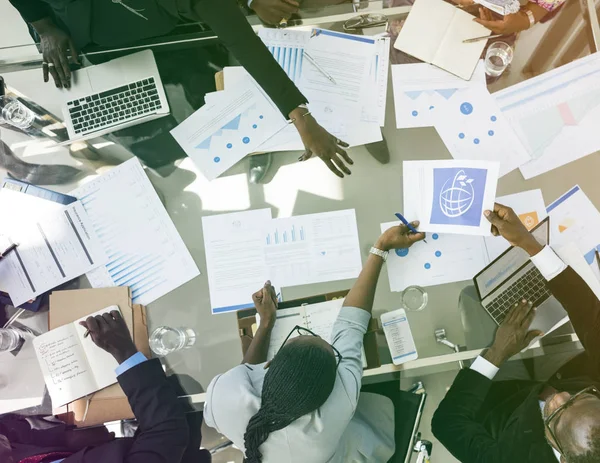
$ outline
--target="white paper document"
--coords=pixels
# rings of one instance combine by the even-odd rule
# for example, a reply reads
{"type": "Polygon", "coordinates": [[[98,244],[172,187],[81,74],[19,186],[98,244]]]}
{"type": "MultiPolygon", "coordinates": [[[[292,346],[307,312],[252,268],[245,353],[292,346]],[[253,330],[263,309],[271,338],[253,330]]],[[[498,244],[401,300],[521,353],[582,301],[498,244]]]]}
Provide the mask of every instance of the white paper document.
{"type": "MultiPolygon", "coordinates": [[[[513,209],[527,229],[531,230],[547,217],[545,204],[541,190],[536,189],[496,198],[496,203],[504,205],[513,209]]],[[[485,242],[490,261],[494,260],[510,247],[509,241],[500,236],[485,237],[485,242]]]]}
{"type": "Polygon", "coordinates": [[[595,250],[600,251],[600,213],[579,186],[575,186],[552,203],[546,207],[550,220],[550,242],[552,246],[560,247],[572,242],[576,244],[598,279],[600,279],[600,273],[595,255],[595,250]]]}
{"type": "Polygon", "coordinates": [[[382,140],[380,128],[385,109],[385,94],[387,86],[387,67],[389,63],[389,56],[381,57],[388,46],[379,42],[386,40],[318,29],[310,31],[298,31],[282,29],[260,29],[259,36],[287,74],[309,101],[309,109],[317,121],[331,134],[353,146],[361,145],[382,140]],[[307,52],[318,67],[305,56],[307,52]],[[333,79],[333,82],[326,77],[321,70],[333,79]]]}
{"type": "Polygon", "coordinates": [[[270,209],[263,209],[203,217],[203,229],[212,313],[222,313],[235,311],[254,306],[250,296],[265,284],[269,279],[276,288],[328,281],[356,278],[362,268],[355,213],[354,209],[272,220],[270,209]]]}
{"type": "Polygon", "coordinates": [[[465,80],[430,64],[424,63],[416,63],[392,65],[392,78],[396,119],[396,128],[409,128],[434,126],[436,112],[440,110],[456,92],[472,85],[486,86],[485,72],[483,63],[480,59],[471,80],[465,80]]]}
{"type": "Polygon", "coordinates": [[[447,101],[434,115],[434,123],[436,130],[454,159],[469,160],[496,161],[500,163],[500,177],[528,162],[531,158],[485,86],[479,85],[473,85],[466,88],[458,90],[447,101]]]}
{"type": "Polygon", "coordinates": [[[260,88],[251,80],[247,80],[244,85],[221,93],[221,97],[203,106],[183,122],[171,131],[172,135],[208,180],[214,180],[248,154],[255,151],[263,143],[285,127],[287,123],[277,108],[265,96],[260,88]]]}
{"type": "MultiPolygon", "coordinates": [[[[387,265],[390,287],[391,291],[402,291],[410,285],[431,286],[466,280],[470,280],[490,262],[483,238],[466,235],[434,233],[427,235],[427,243],[419,242],[407,249],[392,250],[388,256],[387,265]]],[[[381,224],[382,233],[393,226],[398,226],[398,221],[381,224]]]]}
{"type": "Polygon", "coordinates": [[[563,261],[567,265],[577,272],[592,290],[598,299],[600,299],[600,281],[591,268],[576,244],[571,242],[555,249],[556,253],[563,261]]]}
{"type": "Polygon", "coordinates": [[[520,168],[524,177],[528,179],[539,175],[600,150],[600,138],[597,133],[600,122],[600,53],[595,53],[493,94],[502,111],[517,134],[532,160],[520,168]]]}
{"type": "Polygon", "coordinates": [[[131,288],[133,303],[147,305],[199,275],[199,270],[155,191],[138,159],[132,158],[99,177],[71,192],[75,197],[79,198],[90,218],[92,224],[109,259],[107,265],[86,275],[93,288],[119,286],[127,286],[131,288]]]}
{"type": "MultiPolygon", "coordinates": [[[[267,268],[265,263],[263,226],[271,220],[271,209],[262,209],[242,212],[202,217],[202,223],[212,314],[236,311],[254,306],[251,295],[263,286],[267,279],[267,268]]],[[[275,286],[279,287],[276,281],[272,281],[275,286]]]]}
{"type": "Polygon", "coordinates": [[[346,210],[274,219],[264,226],[265,248],[265,259],[268,269],[268,277],[279,286],[283,287],[356,278],[362,269],[355,210],[346,210]]]}
{"type": "Polygon", "coordinates": [[[35,338],[33,343],[46,385],[52,400],[53,407],[59,407],[92,393],[116,383],[117,379],[115,370],[119,365],[112,355],[95,345],[90,336],[84,337],[86,329],[78,323],[84,321],[90,316],[102,315],[113,310],[118,310],[118,306],[111,306],[70,323],[50,331],[35,338]]]}
{"type": "Polygon", "coordinates": [[[486,44],[486,40],[470,43],[463,43],[463,40],[478,37],[491,35],[491,31],[483,26],[473,21],[474,17],[453,5],[442,0],[416,0],[402,28],[394,45],[395,48],[428,63],[433,64],[469,81],[486,44]]]}
{"type": "Polygon", "coordinates": [[[426,232],[448,233],[489,236],[491,232],[489,223],[482,213],[486,210],[493,210],[498,178],[499,164],[495,162],[475,161],[403,161],[403,178],[404,216],[411,220],[420,220],[419,230],[426,232]]]}
{"type": "Polygon", "coordinates": [[[80,201],[65,206],[18,192],[3,188],[0,192],[0,215],[3,219],[0,225],[0,248],[5,249],[12,243],[19,243],[18,247],[0,262],[0,289],[9,293],[15,307],[20,305],[107,262],[107,257],[93,228],[92,223],[80,201]]]}

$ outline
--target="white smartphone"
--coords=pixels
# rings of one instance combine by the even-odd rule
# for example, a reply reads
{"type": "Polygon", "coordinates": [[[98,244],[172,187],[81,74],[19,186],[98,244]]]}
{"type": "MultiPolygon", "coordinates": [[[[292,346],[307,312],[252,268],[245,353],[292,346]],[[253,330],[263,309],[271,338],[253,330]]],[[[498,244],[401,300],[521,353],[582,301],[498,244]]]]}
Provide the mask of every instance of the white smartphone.
{"type": "Polygon", "coordinates": [[[394,365],[399,365],[409,361],[417,359],[418,355],[406,314],[405,309],[399,309],[385,314],[380,317],[384,332],[394,365]]]}

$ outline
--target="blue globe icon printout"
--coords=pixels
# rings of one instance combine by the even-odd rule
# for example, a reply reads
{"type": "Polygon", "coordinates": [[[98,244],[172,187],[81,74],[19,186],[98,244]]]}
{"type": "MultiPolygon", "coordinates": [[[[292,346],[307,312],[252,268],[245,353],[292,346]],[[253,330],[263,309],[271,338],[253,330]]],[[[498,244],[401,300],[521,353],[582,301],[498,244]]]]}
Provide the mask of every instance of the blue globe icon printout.
{"type": "Polygon", "coordinates": [[[481,220],[487,173],[487,169],[471,168],[433,168],[434,180],[434,192],[430,223],[434,224],[457,225],[479,227],[481,220]]]}

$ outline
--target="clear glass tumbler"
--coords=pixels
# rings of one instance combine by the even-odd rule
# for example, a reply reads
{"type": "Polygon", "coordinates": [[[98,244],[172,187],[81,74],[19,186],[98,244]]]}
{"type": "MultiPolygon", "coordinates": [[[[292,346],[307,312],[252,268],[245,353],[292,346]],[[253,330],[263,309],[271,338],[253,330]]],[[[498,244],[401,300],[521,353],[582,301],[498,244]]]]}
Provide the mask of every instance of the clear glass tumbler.
{"type": "Polygon", "coordinates": [[[7,328],[0,328],[0,352],[9,352],[15,350],[19,345],[21,341],[22,337],[19,330],[9,327],[7,328]]]}
{"type": "Polygon", "coordinates": [[[4,96],[0,98],[0,122],[4,121],[8,124],[24,130],[32,126],[35,117],[34,113],[15,98],[4,96]]]}
{"type": "Polygon", "coordinates": [[[484,67],[485,65],[485,71],[487,75],[494,77],[500,76],[502,74],[512,61],[513,57],[513,51],[510,45],[504,42],[499,41],[491,44],[486,53],[484,67]]]}
{"type": "Polygon", "coordinates": [[[408,311],[418,311],[422,310],[426,307],[428,300],[428,294],[424,288],[415,285],[407,287],[401,294],[403,308],[408,311]]]}
{"type": "Polygon", "coordinates": [[[151,335],[149,341],[150,348],[157,356],[165,356],[174,352],[191,347],[195,344],[196,338],[196,334],[191,328],[174,328],[163,326],[154,330],[151,335]]]}

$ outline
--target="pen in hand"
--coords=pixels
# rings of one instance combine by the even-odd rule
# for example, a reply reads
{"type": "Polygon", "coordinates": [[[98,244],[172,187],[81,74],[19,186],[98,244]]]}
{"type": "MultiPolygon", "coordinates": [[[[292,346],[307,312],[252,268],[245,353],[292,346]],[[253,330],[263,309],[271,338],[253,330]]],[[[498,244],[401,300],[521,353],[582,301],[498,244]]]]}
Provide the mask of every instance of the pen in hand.
{"type": "MultiPolygon", "coordinates": [[[[397,213],[394,215],[413,233],[419,233],[405,218],[405,217],[401,215],[403,214],[397,213]]],[[[422,241],[425,243],[427,243],[426,239],[422,241]]]]}

